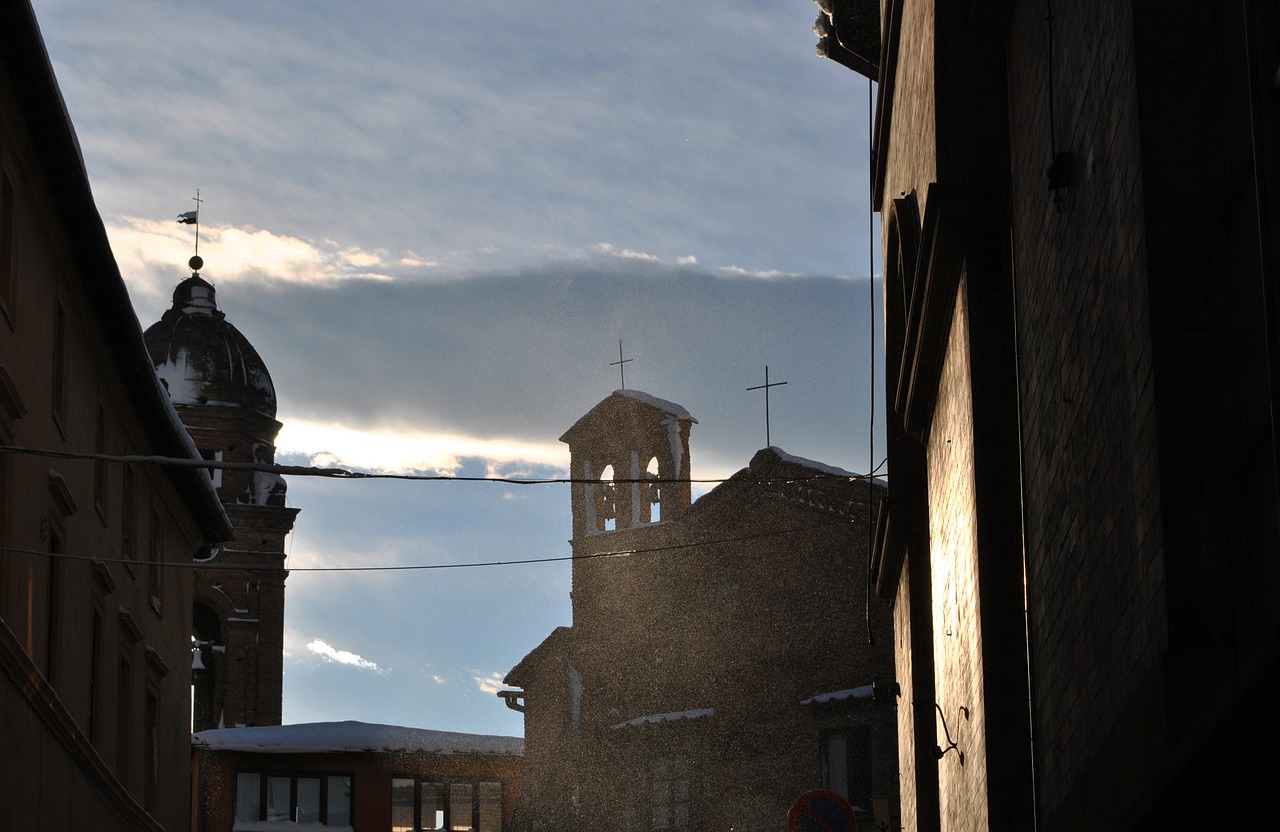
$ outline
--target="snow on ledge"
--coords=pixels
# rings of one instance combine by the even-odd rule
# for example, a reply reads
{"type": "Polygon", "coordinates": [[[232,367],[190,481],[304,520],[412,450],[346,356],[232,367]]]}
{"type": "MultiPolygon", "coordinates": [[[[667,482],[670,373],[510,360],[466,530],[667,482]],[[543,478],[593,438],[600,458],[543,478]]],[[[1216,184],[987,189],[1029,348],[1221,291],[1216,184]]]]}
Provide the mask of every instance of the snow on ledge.
{"type": "Polygon", "coordinates": [[[700,718],[712,716],[715,712],[715,708],[704,708],[642,716],[610,726],[614,729],[637,726],[650,723],[700,718]]]}
{"type": "Polygon", "coordinates": [[[242,727],[207,730],[193,735],[192,740],[194,748],[202,749],[264,753],[307,753],[413,751],[443,754],[464,753],[506,755],[523,755],[523,738],[488,735],[478,735],[391,725],[371,724],[354,721],[340,721],[276,726],[242,727]]]}
{"type": "Polygon", "coordinates": [[[859,687],[819,694],[801,701],[800,705],[821,704],[852,699],[868,699],[873,697],[873,685],[864,685],[859,687]]]}

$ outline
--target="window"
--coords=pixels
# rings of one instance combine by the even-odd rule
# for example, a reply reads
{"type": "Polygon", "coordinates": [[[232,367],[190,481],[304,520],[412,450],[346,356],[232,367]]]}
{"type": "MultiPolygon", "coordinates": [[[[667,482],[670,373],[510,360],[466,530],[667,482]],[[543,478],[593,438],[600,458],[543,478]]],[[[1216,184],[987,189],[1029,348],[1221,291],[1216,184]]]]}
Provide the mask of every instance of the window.
{"type": "Polygon", "coordinates": [[[154,811],[157,804],[159,781],[159,721],[160,717],[159,692],[155,684],[148,684],[145,697],[144,717],[146,729],[146,735],[144,739],[144,769],[145,775],[144,804],[148,811],[154,811]]]}
{"type": "Polygon", "coordinates": [[[132,664],[126,652],[129,648],[122,643],[118,667],[116,707],[117,724],[116,741],[116,775],[118,780],[127,785],[130,771],[132,729],[131,710],[133,700],[132,689],[132,664]]]}
{"type": "MultiPolygon", "coordinates": [[[[107,486],[107,463],[102,459],[94,459],[94,499],[95,507],[105,524],[107,514],[106,498],[107,486]]],[[[95,426],[95,453],[102,455],[107,454],[107,423],[105,410],[102,404],[98,404],[95,426]]]]}
{"type": "Polygon", "coordinates": [[[617,484],[614,481],[614,470],[612,465],[606,465],[600,474],[600,489],[596,507],[596,529],[602,531],[608,531],[615,530],[618,526],[617,484]]]}
{"type": "Polygon", "coordinates": [[[96,745],[101,741],[98,735],[101,721],[100,711],[101,705],[101,680],[102,666],[101,661],[103,625],[104,621],[101,602],[95,599],[93,611],[90,636],[89,699],[88,735],[91,742],[96,745]]]}
{"type": "Polygon", "coordinates": [[[651,763],[650,774],[650,800],[651,830],[684,830],[690,828],[690,782],[689,761],[687,755],[677,754],[672,756],[655,758],[651,763]]]}
{"type": "MultiPolygon", "coordinates": [[[[123,472],[122,505],[122,557],[128,561],[135,560],[136,511],[136,487],[135,474],[131,465],[125,465],[123,472]]],[[[126,562],[126,568],[132,569],[126,562]]]]}
{"type": "Polygon", "coordinates": [[[12,184],[5,170],[0,165],[0,312],[9,317],[11,323],[15,318],[13,314],[14,272],[13,259],[15,198],[12,184]]]}
{"type": "Polygon", "coordinates": [[[821,774],[823,787],[845,798],[854,807],[863,810],[871,810],[871,778],[870,727],[863,725],[826,732],[821,739],[821,774]]]}
{"type": "Polygon", "coordinates": [[[636,770],[629,803],[628,832],[683,832],[702,828],[701,803],[697,760],[684,753],[673,753],[651,758],[636,770]]]}
{"type": "Polygon", "coordinates": [[[501,832],[503,815],[502,783],[486,781],[461,781],[447,782],[443,780],[396,778],[392,782],[392,832],[414,832],[418,830],[448,830],[452,832],[501,832]]]}
{"type": "Polygon", "coordinates": [[[67,354],[67,331],[66,312],[60,301],[55,310],[52,377],[51,382],[51,405],[53,418],[60,430],[65,429],[67,354]]]}
{"type": "Polygon", "coordinates": [[[656,457],[651,457],[647,465],[644,476],[646,483],[647,496],[643,501],[643,511],[642,522],[661,522],[662,487],[660,480],[659,465],[656,457]]]}
{"type": "Polygon", "coordinates": [[[317,824],[332,826],[350,826],[352,821],[352,778],[351,774],[312,772],[237,772],[236,822],[285,822],[317,824]]]}
{"type": "Polygon", "coordinates": [[[58,683],[58,663],[61,656],[60,646],[62,626],[63,562],[60,556],[63,550],[62,539],[57,529],[50,527],[47,533],[48,576],[46,611],[45,677],[52,686],[58,683]]]}
{"type": "Polygon", "coordinates": [[[162,514],[153,509],[149,528],[150,544],[150,563],[148,567],[148,581],[151,607],[158,614],[162,611],[162,572],[165,555],[164,548],[164,531],[162,514]]]}

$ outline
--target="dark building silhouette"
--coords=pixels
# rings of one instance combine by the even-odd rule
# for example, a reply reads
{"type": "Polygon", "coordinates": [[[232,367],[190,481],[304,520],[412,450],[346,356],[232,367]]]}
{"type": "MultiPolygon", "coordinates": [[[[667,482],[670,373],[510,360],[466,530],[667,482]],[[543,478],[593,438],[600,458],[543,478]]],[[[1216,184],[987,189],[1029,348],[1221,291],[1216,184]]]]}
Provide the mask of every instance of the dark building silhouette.
{"type": "MultiPolygon", "coordinates": [[[[213,468],[214,484],[234,529],[235,539],[200,553],[203,568],[197,572],[192,626],[197,656],[194,662],[194,731],[239,726],[277,725],[281,724],[285,585],[285,541],[299,510],[285,506],[286,484],[278,474],[260,471],[213,468]]],[[[261,357],[218,307],[214,286],[195,273],[175,287],[172,307],[144,333],[147,350],[179,416],[205,459],[234,463],[273,463],[275,456],[274,441],[280,429],[273,381],[261,357]]]]}
{"type": "Polygon", "coordinates": [[[0,830],[180,831],[190,828],[190,756],[192,557],[230,537],[232,529],[190,438],[178,421],[156,376],[88,183],[80,152],[29,2],[0,2],[0,445],[20,452],[0,452],[0,830]],[[138,457],[166,457],[190,464],[186,467],[139,461],[138,457]]]}
{"type": "Polygon", "coordinates": [[[1276,306],[1280,143],[1280,23],[1275,2],[1169,3],[1068,0],[975,3],[950,0],[831,0],[822,4],[820,51],[878,82],[871,187],[883,227],[890,487],[879,522],[875,565],[880,591],[895,606],[902,825],[907,829],[1159,830],[1180,824],[1252,826],[1270,815],[1280,621],[1276,415],[1280,401],[1280,320],[1276,306]]]}
{"type": "Polygon", "coordinates": [[[619,390],[602,401],[560,437],[571,448],[573,529],[572,626],[558,628],[506,675],[506,700],[525,714],[527,777],[513,827],[518,830],[777,829],[797,797],[823,787],[847,796],[864,824],[887,823],[897,814],[890,618],[883,612],[871,620],[876,643],[869,645],[864,593],[848,592],[854,582],[867,588],[868,498],[881,489],[856,476],[770,448],[758,452],[748,467],[691,503],[689,435],[695,420],[683,407],[636,391],[619,390]]]}

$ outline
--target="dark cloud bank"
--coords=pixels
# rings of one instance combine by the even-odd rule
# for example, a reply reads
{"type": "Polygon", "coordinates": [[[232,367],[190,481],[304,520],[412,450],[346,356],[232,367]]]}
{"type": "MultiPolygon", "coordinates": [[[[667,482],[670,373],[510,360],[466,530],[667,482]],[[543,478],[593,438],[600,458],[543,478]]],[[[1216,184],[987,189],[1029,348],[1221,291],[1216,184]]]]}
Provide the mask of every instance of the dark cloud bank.
{"type": "MultiPolygon", "coordinates": [[[[870,387],[871,299],[867,280],[811,276],[767,279],[721,276],[693,268],[671,268],[646,261],[613,260],[560,264],[442,282],[350,281],[328,286],[281,284],[249,287],[237,282],[219,293],[222,307],[258,347],[271,369],[282,401],[282,416],[337,420],[364,425],[391,424],[489,437],[551,441],[620,383],[616,362],[619,338],[625,342],[627,385],[682,403],[700,420],[693,439],[704,463],[741,465],[764,443],[763,398],[744,389],[762,382],[766,363],[773,380],[789,382],[771,397],[773,443],[799,454],[866,469],[870,387]]],[[[881,326],[877,299],[874,326],[881,326]]]]}

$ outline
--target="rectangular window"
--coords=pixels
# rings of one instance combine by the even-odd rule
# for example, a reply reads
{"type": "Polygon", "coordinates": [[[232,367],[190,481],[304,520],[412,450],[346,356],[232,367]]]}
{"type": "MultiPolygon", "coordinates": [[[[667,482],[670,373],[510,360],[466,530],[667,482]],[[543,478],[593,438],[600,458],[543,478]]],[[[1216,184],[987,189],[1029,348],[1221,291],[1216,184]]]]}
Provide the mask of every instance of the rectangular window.
{"type": "Polygon", "coordinates": [[[60,654],[62,603],[63,563],[59,556],[62,552],[62,541],[58,532],[51,527],[48,531],[48,581],[46,603],[46,635],[45,676],[51,685],[56,685],[57,665],[60,654]]]}
{"type": "Polygon", "coordinates": [[[412,832],[417,826],[414,815],[415,809],[414,788],[415,784],[412,779],[400,778],[394,778],[392,782],[392,832],[412,832]]]}
{"type": "Polygon", "coordinates": [[[503,783],[494,781],[460,781],[448,782],[430,779],[396,778],[392,782],[392,832],[414,832],[418,830],[447,830],[451,832],[502,832],[503,816],[503,783]]]}
{"type": "Polygon", "coordinates": [[[473,814],[472,810],[474,789],[473,785],[469,783],[450,783],[449,788],[449,829],[453,832],[473,832],[473,814]]]}
{"type": "Polygon", "coordinates": [[[100,605],[95,603],[92,616],[89,673],[89,706],[88,735],[91,742],[96,745],[99,743],[101,688],[101,663],[103,615],[100,605]]]}
{"type": "MultiPolygon", "coordinates": [[[[107,487],[107,463],[101,459],[94,459],[94,503],[101,519],[105,522],[107,513],[106,499],[107,487]]],[[[107,454],[107,423],[105,410],[103,406],[98,404],[95,426],[95,453],[102,455],[107,454]]]]}
{"type": "Polygon", "coordinates": [[[481,782],[479,786],[478,803],[478,832],[500,832],[502,824],[502,784],[497,782],[481,782]]]}
{"type": "Polygon", "coordinates": [[[148,811],[154,811],[156,807],[159,783],[159,694],[155,687],[149,684],[146,692],[144,716],[146,730],[144,752],[144,769],[145,773],[144,804],[148,811]]]}
{"type": "Polygon", "coordinates": [[[351,787],[352,777],[345,775],[327,775],[325,823],[332,826],[348,826],[352,825],[351,810],[352,791],[351,787]]]}
{"type": "Polygon", "coordinates": [[[657,832],[688,830],[694,828],[692,821],[694,815],[691,784],[691,764],[688,756],[684,754],[655,757],[650,762],[648,784],[648,829],[657,832]]]}
{"type": "Polygon", "coordinates": [[[236,820],[248,822],[262,821],[334,826],[352,826],[352,813],[353,779],[351,775],[314,772],[237,772],[236,820]]]}
{"type": "Polygon", "coordinates": [[[123,473],[122,506],[122,557],[128,560],[135,560],[136,510],[136,487],[135,474],[132,466],[125,465],[123,473]]]}
{"type": "Polygon", "coordinates": [[[12,183],[4,169],[0,165],[0,312],[9,317],[11,327],[15,319],[13,306],[14,284],[14,267],[13,263],[15,199],[12,183]]]}
{"type": "Polygon", "coordinates": [[[163,565],[165,561],[163,517],[159,512],[153,509],[148,533],[150,539],[149,552],[148,579],[151,608],[158,614],[162,611],[162,593],[163,565]]]}
{"type": "Polygon", "coordinates": [[[292,778],[288,776],[267,776],[266,812],[263,820],[272,821],[286,821],[291,819],[291,808],[290,804],[292,787],[292,778]]]}
{"type": "Polygon", "coordinates": [[[238,772],[237,777],[236,806],[236,821],[258,821],[261,814],[261,774],[254,772],[238,772]]]}
{"type": "Polygon", "coordinates": [[[129,777],[131,751],[133,739],[131,714],[132,698],[132,666],[128,657],[122,652],[119,662],[117,681],[117,702],[116,771],[117,779],[126,784],[129,777]]]}
{"type": "Polygon", "coordinates": [[[66,312],[60,301],[55,310],[52,377],[51,382],[51,405],[53,418],[60,430],[65,428],[67,356],[68,350],[66,312]]]}
{"type": "Polygon", "coordinates": [[[446,812],[445,785],[441,783],[422,782],[420,786],[420,803],[419,828],[426,830],[444,830],[446,812]]]}
{"type": "Polygon", "coordinates": [[[824,733],[821,742],[821,774],[823,787],[844,797],[853,807],[870,811],[872,785],[871,764],[870,727],[864,725],[850,727],[824,733]]]}

